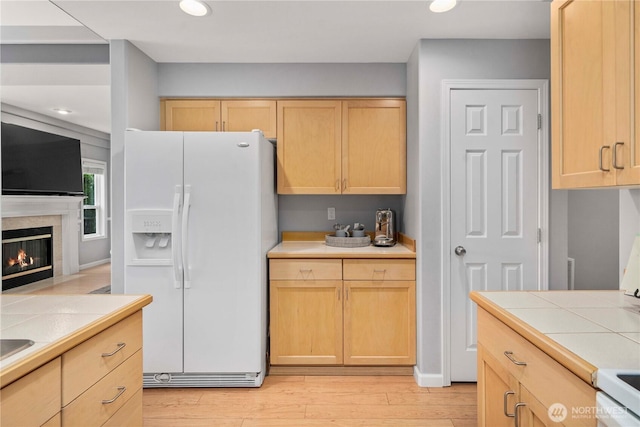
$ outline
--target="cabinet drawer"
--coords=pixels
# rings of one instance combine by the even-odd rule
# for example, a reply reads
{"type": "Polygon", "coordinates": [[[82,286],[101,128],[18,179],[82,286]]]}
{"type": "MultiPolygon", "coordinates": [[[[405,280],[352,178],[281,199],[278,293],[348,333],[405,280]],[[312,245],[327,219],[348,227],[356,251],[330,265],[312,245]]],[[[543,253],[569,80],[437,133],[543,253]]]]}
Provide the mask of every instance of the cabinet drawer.
{"type": "Polygon", "coordinates": [[[59,357],[16,381],[1,389],[0,412],[0,426],[39,426],[44,424],[60,411],[60,368],[61,362],[59,357]]]}
{"type": "Polygon", "coordinates": [[[142,351],[140,350],[133,355],[81,395],[62,410],[62,426],[70,426],[102,425],[121,409],[142,387],[142,351]]]}
{"type": "Polygon", "coordinates": [[[568,408],[583,408],[595,406],[595,389],[527,340],[484,310],[478,308],[478,343],[483,345],[486,351],[499,361],[509,372],[547,408],[556,403],[561,403],[568,408]],[[516,361],[526,363],[526,365],[519,365],[509,359],[504,352],[511,352],[510,356],[516,361]]]}
{"type": "Polygon", "coordinates": [[[342,280],[342,259],[285,259],[270,260],[270,279],[275,280],[342,280]]]}
{"type": "Polygon", "coordinates": [[[343,272],[344,280],[415,280],[415,260],[411,259],[396,259],[392,260],[384,259],[344,259],[343,272]]]}
{"type": "Polygon", "coordinates": [[[142,389],[140,389],[101,427],[110,427],[139,426],[143,426],[142,399],[142,389]]]}
{"type": "Polygon", "coordinates": [[[133,354],[142,348],[142,313],[139,311],[65,353],[62,357],[62,407],[66,406],[86,390],[126,360],[133,354]]]}

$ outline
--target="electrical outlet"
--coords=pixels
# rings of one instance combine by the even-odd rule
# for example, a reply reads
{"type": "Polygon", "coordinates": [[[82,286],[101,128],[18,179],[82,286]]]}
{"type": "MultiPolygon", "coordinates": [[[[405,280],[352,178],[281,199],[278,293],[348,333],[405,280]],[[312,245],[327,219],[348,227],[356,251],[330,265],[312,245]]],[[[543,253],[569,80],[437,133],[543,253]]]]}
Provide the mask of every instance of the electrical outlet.
{"type": "Polygon", "coordinates": [[[329,207],[327,211],[328,213],[328,220],[335,220],[335,208],[331,207],[329,207]]]}

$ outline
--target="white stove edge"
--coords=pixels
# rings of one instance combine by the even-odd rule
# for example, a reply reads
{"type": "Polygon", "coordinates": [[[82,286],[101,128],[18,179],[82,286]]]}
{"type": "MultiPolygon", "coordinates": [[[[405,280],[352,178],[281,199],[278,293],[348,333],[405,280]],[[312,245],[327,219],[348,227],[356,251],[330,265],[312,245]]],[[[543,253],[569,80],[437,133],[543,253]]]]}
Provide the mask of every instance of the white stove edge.
{"type": "Polygon", "coordinates": [[[640,375],[640,370],[608,369],[599,369],[596,373],[596,377],[595,386],[603,392],[597,392],[597,400],[598,406],[606,404],[605,408],[623,407],[627,410],[618,410],[612,409],[608,412],[602,414],[603,418],[610,418],[611,423],[604,423],[601,425],[610,426],[635,426],[640,427],[640,392],[617,377],[618,374],[625,374],[640,375]],[[614,423],[618,417],[614,415],[625,416],[623,424],[617,424],[614,423]]]}

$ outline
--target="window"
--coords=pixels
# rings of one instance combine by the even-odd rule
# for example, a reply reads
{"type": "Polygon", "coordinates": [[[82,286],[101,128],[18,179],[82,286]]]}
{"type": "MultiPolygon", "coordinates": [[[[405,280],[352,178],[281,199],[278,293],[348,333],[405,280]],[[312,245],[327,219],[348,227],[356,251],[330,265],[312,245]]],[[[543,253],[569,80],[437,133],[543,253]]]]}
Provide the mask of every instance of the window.
{"type": "Polygon", "coordinates": [[[102,238],[106,237],[106,170],[107,166],[105,162],[87,159],[82,159],[83,177],[83,185],[85,198],[83,205],[83,240],[87,240],[95,238],[102,238]]]}

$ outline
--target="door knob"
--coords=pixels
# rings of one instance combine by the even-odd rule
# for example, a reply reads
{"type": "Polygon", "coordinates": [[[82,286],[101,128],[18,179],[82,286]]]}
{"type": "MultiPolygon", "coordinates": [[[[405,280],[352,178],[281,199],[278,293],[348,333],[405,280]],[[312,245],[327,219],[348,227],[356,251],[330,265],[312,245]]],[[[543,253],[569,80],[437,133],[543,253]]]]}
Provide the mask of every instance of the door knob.
{"type": "Polygon", "coordinates": [[[462,246],[457,246],[454,250],[455,254],[459,256],[464,256],[466,253],[466,249],[462,246]]]}

